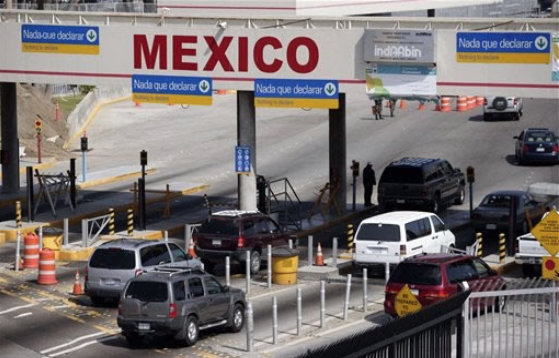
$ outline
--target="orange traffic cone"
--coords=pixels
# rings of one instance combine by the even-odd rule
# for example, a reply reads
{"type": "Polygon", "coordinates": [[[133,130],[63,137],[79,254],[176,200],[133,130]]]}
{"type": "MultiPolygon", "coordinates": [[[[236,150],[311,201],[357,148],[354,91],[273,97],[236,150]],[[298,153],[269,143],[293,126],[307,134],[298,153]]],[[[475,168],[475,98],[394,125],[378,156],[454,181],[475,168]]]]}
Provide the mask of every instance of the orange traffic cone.
{"type": "Polygon", "coordinates": [[[135,106],[138,107],[142,104],[141,103],[137,101],[135,101],[135,106]]]}
{"type": "Polygon", "coordinates": [[[320,241],[318,244],[316,260],[315,261],[315,265],[318,266],[324,266],[324,260],[321,248],[320,241]]]}
{"type": "Polygon", "coordinates": [[[190,242],[190,244],[188,250],[188,255],[190,255],[192,257],[196,257],[196,254],[193,242],[190,242]]]}
{"type": "Polygon", "coordinates": [[[406,101],[403,99],[401,99],[400,102],[400,109],[405,109],[406,107],[406,101]]]}
{"type": "Polygon", "coordinates": [[[80,271],[76,271],[75,280],[72,293],[74,295],[83,295],[83,291],[80,283],[79,272],[80,271]]]}
{"type": "Polygon", "coordinates": [[[418,110],[422,110],[426,107],[425,106],[423,102],[419,102],[418,110]]]}

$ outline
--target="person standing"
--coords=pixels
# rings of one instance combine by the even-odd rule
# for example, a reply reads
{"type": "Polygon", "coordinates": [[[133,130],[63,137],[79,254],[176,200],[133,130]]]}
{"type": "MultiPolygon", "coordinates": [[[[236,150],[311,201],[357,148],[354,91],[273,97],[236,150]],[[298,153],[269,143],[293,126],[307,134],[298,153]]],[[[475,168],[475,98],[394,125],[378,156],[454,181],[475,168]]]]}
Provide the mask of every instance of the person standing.
{"type": "Polygon", "coordinates": [[[383,119],[382,114],[382,98],[377,98],[374,100],[373,113],[375,120],[382,119],[383,119]]]}
{"type": "Polygon", "coordinates": [[[364,167],[363,172],[364,197],[365,207],[369,207],[372,205],[371,200],[374,185],[376,185],[376,181],[375,172],[373,168],[373,164],[371,162],[367,162],[367,165],[364,167]]]}
{"type": "Polygon", "coordinates": [[[390,113],[390,117],[392,117],[394,116],[394,112],[396,104],[396,98],[391,98],[389,99],[390,113]]]}

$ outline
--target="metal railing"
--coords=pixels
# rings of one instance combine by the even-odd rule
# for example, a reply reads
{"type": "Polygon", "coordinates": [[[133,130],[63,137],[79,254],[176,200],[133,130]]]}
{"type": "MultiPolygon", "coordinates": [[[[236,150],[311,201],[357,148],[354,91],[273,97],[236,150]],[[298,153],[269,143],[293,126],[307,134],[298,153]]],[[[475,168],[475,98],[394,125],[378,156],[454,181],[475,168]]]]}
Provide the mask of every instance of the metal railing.
{"type": "Polygon", "coordinates": [[[99,239],[100,235],[103,230],[108,224],[111,218],[112,214],[108,214],[99,216],[92,218],[82,219],[82,247],[89,247],[99,239]]]}
{"type": "Polygon", "coordinates": [[[302,211],[301,206],[302,204],[292,185],[287,178],[281,178],[279,179],[271,180],[266,182],[267,193],[266,197],[268,214],[278,213],[279,217],[278,219],[282,224],[294,226],[297,230],[301,230],[302,211]]]}

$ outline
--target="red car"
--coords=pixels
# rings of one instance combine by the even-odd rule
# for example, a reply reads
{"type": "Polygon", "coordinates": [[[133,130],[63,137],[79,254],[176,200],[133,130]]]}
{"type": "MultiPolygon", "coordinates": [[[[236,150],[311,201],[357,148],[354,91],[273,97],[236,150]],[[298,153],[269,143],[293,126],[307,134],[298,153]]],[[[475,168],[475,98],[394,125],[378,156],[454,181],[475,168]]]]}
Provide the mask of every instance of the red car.
{"type": "MultiPolygon", "coordinates": [[[[505,286],[505,280],[482,260],[473,256],[461,254],[439,253],[419,255],[402,261],[391,274],[385,290],[384,312],[394,316],[400,316],[415,311],[414,307],[417,309],[445,299],[460,291],[459,283],[466,281],[473,291],[491,291],[502,290],[505,286]]],[[[504,296],[496,302],[472,302],[472,306],[475,310],[480,306],[482,311],[486,305],[499,310],[504,306],[504,296]]]]}

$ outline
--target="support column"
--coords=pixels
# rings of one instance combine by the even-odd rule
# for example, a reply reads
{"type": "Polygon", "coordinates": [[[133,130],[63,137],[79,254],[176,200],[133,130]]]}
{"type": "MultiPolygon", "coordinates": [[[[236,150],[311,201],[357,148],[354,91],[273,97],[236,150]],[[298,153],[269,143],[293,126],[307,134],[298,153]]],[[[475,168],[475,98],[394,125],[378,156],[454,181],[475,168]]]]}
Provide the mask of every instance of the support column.
{"type": "Polygon", "coordinates": [[[2,193],[15,193],[19,192],[20,186],[19,161],[19,146],[17,116],[17,96],[16,83],[0,83],[0,90],[1,94],[0,103],[1,139],[2,161],[2,193]]]}
{"type": "Polygon", "coordinates": [[[251,156],[251,170],[249,174],[238,174],[238,190],[239,210],[257,211],[256,188],[256,140],[254,95],[254,91],[237,91],[237,128],[238,146],[250,146],[251,156]]]}
{"type": "MultiPolygon", "coordinates": [[[[339,109],[329,109],[329,166],[330,170],[329,175],[329,181],[332,187],[336,182],[339,187],[335,196],[339,207],[342,214],[346,212],[346,137],[346,108],[345,93],[339,93],[339,109]]],[[[330,209],[331,213],[337,213],[333,203],[330,209]]]]}

